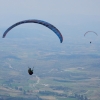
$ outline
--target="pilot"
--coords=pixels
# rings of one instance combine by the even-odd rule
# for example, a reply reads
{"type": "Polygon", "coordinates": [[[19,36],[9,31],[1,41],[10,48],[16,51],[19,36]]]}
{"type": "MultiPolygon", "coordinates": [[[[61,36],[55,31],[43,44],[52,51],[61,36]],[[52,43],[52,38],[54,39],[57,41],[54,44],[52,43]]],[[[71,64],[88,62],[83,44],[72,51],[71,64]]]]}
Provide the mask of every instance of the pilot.
{"type": "Polygon", "coordinates": [[[32,75],[33,73],[33,69],[29,68],[28,71],[29,75],[32,75]]]}

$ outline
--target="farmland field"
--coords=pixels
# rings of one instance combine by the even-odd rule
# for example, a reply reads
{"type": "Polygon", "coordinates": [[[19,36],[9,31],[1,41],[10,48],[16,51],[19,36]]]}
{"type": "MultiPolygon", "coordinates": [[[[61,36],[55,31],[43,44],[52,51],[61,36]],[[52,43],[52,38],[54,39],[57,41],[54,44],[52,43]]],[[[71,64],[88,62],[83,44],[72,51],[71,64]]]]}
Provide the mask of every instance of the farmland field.
{"type": "MultiPolygon", "coordinates": [[[[33,44],[27,40],[25,44],[23,39],[18,40],[10,40],[10,42],[4,41],[3,41],[5,45],[1,44],[0,55],[0,64],[1,68],[0,73],[0,93],[1,97],[7,96],[7,98],[18,98],[16,97],[23,98],[31,98],[36,98],[46,100],[79,100],[79,98],[85,98],[82,100],[98,100],[100,97],[100,71],[99,64],[100,56],[98,52],[95,53],[97,54],[87,54],[87,52],[81,54],[81,51],[79,54],[75,53],[71,54],[67,54],[67,52],[59,51],[59,49],[53,50],[52,48],[55,48],[56,43],[55,45],[51,48],[40,48],[42,47],[35,45],[37,44],[33,44]],[[28,67],[33,67],[34,65],[34,74],[31,76],[27,74],[28,67]],[[19,42],[20,40],[21,44],[19,42]]],[[[40,45],[44,46],[40,42],[39,46],[40,45]]],[[[80,48],[84,48],[81,45],[80,48]]],[[[47,46],[47,44],[44,45],[47,46]]]]}

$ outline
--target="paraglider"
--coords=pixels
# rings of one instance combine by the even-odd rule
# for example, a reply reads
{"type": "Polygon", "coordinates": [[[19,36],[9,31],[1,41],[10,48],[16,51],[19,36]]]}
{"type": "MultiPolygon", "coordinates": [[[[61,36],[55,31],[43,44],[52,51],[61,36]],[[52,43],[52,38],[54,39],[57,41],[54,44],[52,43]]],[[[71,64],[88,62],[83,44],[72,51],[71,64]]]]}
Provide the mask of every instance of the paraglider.
{"type": "Polygon", "coordinates": [[[28,71],[29,75],[32,75],[33,73],[33,69],[29,68],[28,71]]]}
{"type": "Polygon", "coordinates": [[[53,31],[59,38],[61,43],[63,42],[63,37],[59,30],[54,26],[51,24],[47,22],[40,20],[35,19],[32,19],[28,20],[24,20],[16,23],[9,27],[4,33],[2,37],[5,38],[5,37],[10,30],[17,26],[21,24],[30,23],[35,23],[43,25],[47,27],[53,31]]]}
{"type": "MultiPolygon", "coordinates": [[[[96,32],[92,31],[87,31],[84,35],[85,37],[87,33],[88,34],[90,32],[95,33],[98,37],[98,34],[96,32]]],[[[90,40],[90,45],[92,43],[90,40]]]]}
{"type": "Polygon", "coordinates": [[[90,32],[95,33],[98,37],[98,34],[96,32],[92,31],[87,31],[84,35],[84,36],[88,33],[90,32]]]}
{"type": "MultiPolygon", "coordinates": [[[[61,43],[63,42],[63,37],[59,30],[54,26],[51,24],[47,22],[41,20],[33,19],[28,19],[30,20],[26,20],[20,21],[10,26],[3,34],[2,38],[6,38],[5,37],[10,30],[19,25],[27,23],[35,23],[43,25],[48,28],[52,30],[58,37],[59,38],[61,43]]],[[[29,75],[32,75],[33,73],[33,69],[29,68],[28,71],[29,75]]]]}

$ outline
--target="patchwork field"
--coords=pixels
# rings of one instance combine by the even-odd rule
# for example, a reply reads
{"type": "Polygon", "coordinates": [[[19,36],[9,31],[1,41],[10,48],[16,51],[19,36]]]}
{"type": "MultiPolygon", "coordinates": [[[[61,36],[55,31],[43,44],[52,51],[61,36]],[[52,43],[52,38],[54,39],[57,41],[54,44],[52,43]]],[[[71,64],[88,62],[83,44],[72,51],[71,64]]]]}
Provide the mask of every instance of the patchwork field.
{"type": "Polygon", "coordinates": [[[100,98],[100,66],[99,68],[100,62],[99,64],[100,57],[99,53],[93,54],[87,54],[87,52],[83,53],[84,54],[78,53],[80,54],[74,53],[70,54],[72,53],[67,54],[67,52],[63,51],[56,50],[52,50],[53,46],[50,51],[48,46],[49,49],[44,49],[36,45],[32,45],[31,43],[27,46],[28,45],[24,44],[23,40],[20,40],[21,44],[15,42],[15,46],[10,40],[10,43],[3,42],[6,45],[2,45],[0,51],[0,64],[1,68],[0,73],[0,94],[2,98],[6,96],[8,97],[6,98],[26,98],[24,99],[30,98],[30,100],[34,98],[38,100],[99,100],[100,98]],[[32,76],[28,75],[28,71],[27,73],[28,67],[29,67],[33,68],[34,65],[34,74],[32,76]],[[7,45],[9,44],[10,46],[7,45]]]}

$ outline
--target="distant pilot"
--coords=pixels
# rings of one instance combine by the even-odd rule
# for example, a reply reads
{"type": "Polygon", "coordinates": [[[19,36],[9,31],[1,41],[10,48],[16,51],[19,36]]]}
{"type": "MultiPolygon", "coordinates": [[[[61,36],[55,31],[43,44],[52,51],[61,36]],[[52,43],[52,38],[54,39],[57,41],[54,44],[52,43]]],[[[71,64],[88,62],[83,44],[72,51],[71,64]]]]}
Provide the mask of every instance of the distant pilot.
{"type": "Polygon", "coordinates": [[[29,75],[32,75],[33,73],[33,69],[29,68],[28,71],[29,75]]]}

